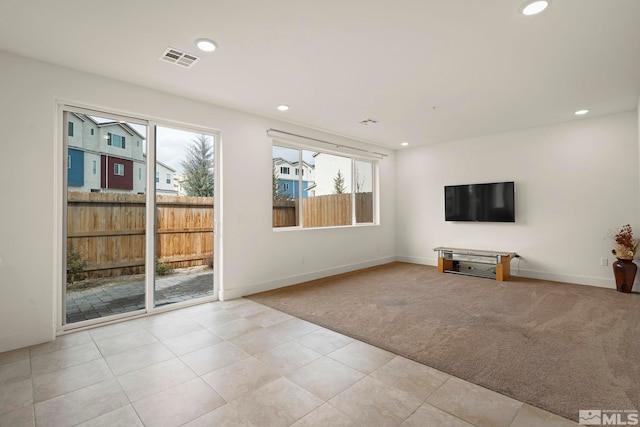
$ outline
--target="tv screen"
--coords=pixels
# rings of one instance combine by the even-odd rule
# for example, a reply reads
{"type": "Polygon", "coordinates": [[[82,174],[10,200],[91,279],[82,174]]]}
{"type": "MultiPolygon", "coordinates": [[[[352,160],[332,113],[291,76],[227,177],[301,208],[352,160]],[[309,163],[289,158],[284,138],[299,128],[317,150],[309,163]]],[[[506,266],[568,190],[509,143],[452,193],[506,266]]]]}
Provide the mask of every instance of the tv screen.
{"type": "Polygon", "coordinates": [[[514,197],[515,189],[514,182],[501,182],[497,183],[489,183],[445,186],[445,221],[501,222],[515,222],[515,202],[514,197]]]}

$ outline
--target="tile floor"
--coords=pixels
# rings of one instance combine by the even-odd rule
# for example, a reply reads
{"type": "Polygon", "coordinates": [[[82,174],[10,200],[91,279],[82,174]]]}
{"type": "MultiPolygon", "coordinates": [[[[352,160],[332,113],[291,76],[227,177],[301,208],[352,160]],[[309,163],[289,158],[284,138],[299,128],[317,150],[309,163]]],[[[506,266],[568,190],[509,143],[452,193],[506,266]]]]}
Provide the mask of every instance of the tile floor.
{"type": "Polygon", "coordinates": [[[52,342],[0,354],[0,426],[210,426],[434,426],[577,426],[573,422],[353,339],[245,299],[210,303],[61,336],[52,342]]]}

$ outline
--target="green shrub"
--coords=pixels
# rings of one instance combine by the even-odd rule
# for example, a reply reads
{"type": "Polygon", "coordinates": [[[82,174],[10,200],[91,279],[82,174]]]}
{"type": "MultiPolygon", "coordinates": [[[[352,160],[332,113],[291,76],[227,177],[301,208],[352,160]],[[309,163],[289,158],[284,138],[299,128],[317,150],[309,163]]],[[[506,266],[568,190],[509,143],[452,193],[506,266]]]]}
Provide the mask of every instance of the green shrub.
{"type": "Polygon", "coordinates": [[[78,281],[83,279],[85,275],[84,271],[88,264],[87,259],[80,254],[72,245],[68,245],[67,252],[67,283],[71,284],[78,281]]]}
{"type": "Polygon", "coordinates": [[[156,261],[156,274],[160,276],[163,276],[171,272],[173,269],[172,265],[168,263],[164,263],[157,260],[156,261]]]}

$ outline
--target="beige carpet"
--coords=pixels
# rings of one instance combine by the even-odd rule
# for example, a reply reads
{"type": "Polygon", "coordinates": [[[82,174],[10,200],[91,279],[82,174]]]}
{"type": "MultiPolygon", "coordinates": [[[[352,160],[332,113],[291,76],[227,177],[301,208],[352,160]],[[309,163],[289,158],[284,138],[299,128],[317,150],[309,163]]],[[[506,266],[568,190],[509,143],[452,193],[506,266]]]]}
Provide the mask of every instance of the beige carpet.
{"type": "Polygon", "coordinates": [[[640,409],[640,294],[623,294],[611,289],[519,278],[506,282],[449,274],[439,274],[434,267],[402,263],[393,263],[318,280],[250,296],[250,299],[379,347],[568,418],[578,420],[578,409],[640,409]]]}

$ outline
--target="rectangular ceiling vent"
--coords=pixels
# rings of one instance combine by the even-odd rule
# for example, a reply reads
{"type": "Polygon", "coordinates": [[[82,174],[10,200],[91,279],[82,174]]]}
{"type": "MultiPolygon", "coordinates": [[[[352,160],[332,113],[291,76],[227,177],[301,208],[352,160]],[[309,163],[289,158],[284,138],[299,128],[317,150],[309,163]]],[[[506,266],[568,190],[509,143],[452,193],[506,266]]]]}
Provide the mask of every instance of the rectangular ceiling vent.
{"type": "Polygon", "coordinates": [[[191,67],[201,59],[195,56],[178,50],[170,47],[165,50],[165,51],[160,58],[162,60],[187,68],[191,67]]]}

